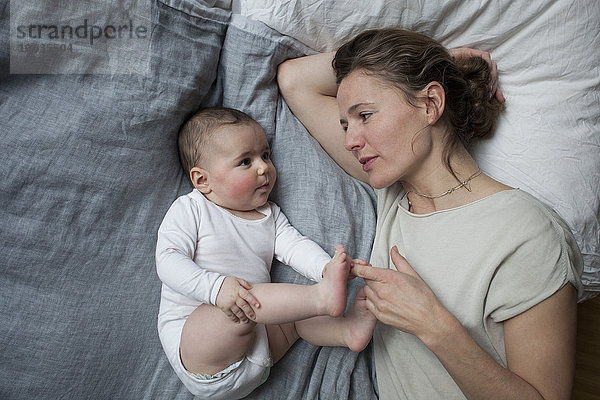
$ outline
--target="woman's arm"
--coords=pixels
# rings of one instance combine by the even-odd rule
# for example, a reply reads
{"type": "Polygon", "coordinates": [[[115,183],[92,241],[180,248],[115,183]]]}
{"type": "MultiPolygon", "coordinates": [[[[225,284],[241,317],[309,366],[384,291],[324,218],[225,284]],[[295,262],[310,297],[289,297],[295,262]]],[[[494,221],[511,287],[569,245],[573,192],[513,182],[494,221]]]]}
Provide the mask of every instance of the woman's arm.
{"type": "MultiPolygon", "coordinates": [[[[337,87],[335,76],[332,66],[332,62],[335,52],[330,52],[287,60],[279,66],[277,77],[280,91],[291,110],[302,123],[308,131],[320,144],[331,157],[350,175],[364,182],[368,182],[368,176],[362,169],[360,164],[351,153],[345,149],[345,136],[339,121],[339,112],[336,99],[337,87]]],[[[458,48],[450,51],[453,57],[457,58],[480,57],[487,61],[491,67],[490,86],[490,91],[499,101],[504,102],[504,97],[498,86],[497,64],[492,61],[488,52],[467,48],[458,48]]]]}
{"type": "Polygon", "coordinates": [[[542,394],[545,399],[570,399],[574,377],[575,365],[576,332],[577,320],[577,291],[571,284],[567,284],[553,295],[529,310],[504,322],[505,342],[508,368],[536,388],[542,394]]]}
{"type": "Polygon", "coordinates": [[[575,291],[572,285],[568,284],[547,299],[525,312],[504,322],[507,368],[502,367],[477,345],[461,324],[453,317],[450,326],[454,325],[453,329],[447,332],[445,341],[440,337],[427,345],[434,352],[468,399],[570,399],[575,365],[576,308],[575,291]]]}
{"type": "Polygon", "coordinates": [[[334,53],[324,53],[285,61],[279,66],[277,77],[280,91],[289,107],[294,114],[324,149],[347,173],[363,182],[367,182],[367,176],[352,153],[345,149],[345,137],[344,132],[339,122],[339,113],[336,99],[337,89],[334,72],[331,64],[334,53]]]}
{"type": "Polygon", "coordinates": [[[365,278],[367,285],[366,291],[368,308],[381,322],[417,336],[438,358],[468,399],[569,399],[573,380],[576,326],[576,300],[575,289],[568,284],[544,301],[525,312],[504,322],[506,352],[508,368],[502,367],[478,345],[461,324],[437,299],[434,293],[394,248],[391,254],[396,270],[375,268],[357,264],[352,269],[356,276],[365,278]]]}

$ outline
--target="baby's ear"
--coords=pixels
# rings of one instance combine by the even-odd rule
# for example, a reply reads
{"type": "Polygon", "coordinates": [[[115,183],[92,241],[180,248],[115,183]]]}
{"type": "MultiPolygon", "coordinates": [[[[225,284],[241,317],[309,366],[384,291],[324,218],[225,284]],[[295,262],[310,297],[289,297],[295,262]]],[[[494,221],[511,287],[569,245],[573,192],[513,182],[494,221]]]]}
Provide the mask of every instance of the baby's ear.
{"type": "Polygon", "coordinates": [[[208,171],[205,170],[199,167],[193,167],[190,171],[190,178],[194,187],[203,194],[207,194],[211,192],[211,190],[208,181],[208,171]]]}

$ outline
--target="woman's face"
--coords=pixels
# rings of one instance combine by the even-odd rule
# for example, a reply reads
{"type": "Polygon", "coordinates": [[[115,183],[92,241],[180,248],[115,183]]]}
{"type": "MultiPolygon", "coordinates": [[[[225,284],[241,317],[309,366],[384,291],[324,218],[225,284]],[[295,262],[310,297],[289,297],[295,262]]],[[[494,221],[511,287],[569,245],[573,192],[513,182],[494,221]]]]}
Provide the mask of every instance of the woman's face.
{"type": "Polygon", "coordinates": [[[337,98],[340,115],[340,123],[346,132],[345,147],[354,154],[368,175],[370,185],[376,189],[385,188],[398,181],[409,179],[431,151],[431,141],[427,116],[424,106],[416,107],[408,103],[398,89],[378,78],[367,75],[359,70],[353,72],[343,79],[338,89],[337,98]]]}

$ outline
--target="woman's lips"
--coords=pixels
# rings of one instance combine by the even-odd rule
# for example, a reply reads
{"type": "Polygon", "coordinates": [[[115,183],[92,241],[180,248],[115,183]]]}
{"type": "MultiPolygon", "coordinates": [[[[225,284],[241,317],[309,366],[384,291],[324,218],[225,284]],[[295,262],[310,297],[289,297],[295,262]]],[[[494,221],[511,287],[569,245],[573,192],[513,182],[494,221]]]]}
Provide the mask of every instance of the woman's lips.
{"type": "Polygon", "coordinates": [[[377,158],[377,156],[371,156],[369,157],[363,157],[359,159],[359,161],[362,165],[363,172],[364,171],[368,171],[373,163],[377,158]]]}

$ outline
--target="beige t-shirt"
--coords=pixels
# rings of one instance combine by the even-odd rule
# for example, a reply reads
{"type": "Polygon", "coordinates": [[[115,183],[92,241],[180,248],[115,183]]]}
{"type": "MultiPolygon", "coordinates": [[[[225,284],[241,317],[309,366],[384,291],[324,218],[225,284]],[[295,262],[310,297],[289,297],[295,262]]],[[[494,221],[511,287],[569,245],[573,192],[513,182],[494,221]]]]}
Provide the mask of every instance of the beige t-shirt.
{"type": "MultiPolygon", "coordinates": [[[[518,189],[503,191],[461,207],[420,215],[409,213],[401,185],[397,184],[378,192],[378,221],[371,263],[376,267],[393,268],[389,252],[394,245],[431,288],[445,307],[456,316],[478,344],[502,365],[507,366],[502,322],[527,310],[547,298],[569,281],[581,291],[580,275],[583,267],[580,252],[570,231],[557,215],[530,195],[518,189]]],[[[463,394],[434,354],[415,337],[379,322],[374,333],[376,371],[381,399],[464,399],[463,394]]]]}

